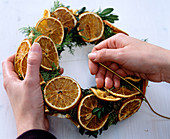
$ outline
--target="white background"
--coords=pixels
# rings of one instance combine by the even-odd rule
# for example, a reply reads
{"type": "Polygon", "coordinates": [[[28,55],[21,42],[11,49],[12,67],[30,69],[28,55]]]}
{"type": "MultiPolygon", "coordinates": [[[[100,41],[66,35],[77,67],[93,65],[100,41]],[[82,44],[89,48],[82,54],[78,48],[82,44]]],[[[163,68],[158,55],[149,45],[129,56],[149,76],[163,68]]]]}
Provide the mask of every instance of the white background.
{"type": "MultiPolygon", "coordinates": [[[[144,39],[148,38],[148,42],[165,48],[170,50],[170,9],[169,11],[170,4],[170,0],[66,0],[62,0],[60,1],[66,5],[70,5],[74,9],[79,9],[86,6],[89,11],[95,10],[96,11],[100,8],[105,9],[103,8],[113,7],[116,14],[119,15],[119,21],[114,24],[131,35],[132,36],[139,39],[144,39]]],[[[27,1],[19,0],[0,0],[0,63],[9,56],[16,52],[20,42],[24,39],[24,35],[19,32],[18,29],[25,26],[35,26],[36,22],[43,16],[43,10],[46,8],[50,9],[53,4],[53,0],[31,0],[27,1]]],[[[170,138],[170,121],[159,117],[152,113],[145,102],[144,102],[138,112],[130,118],[117,124],[112,126],[100,136],[97,138],[102,139],[114,139],[112,138],[121,139],[144,139],[142,138],[151,139],[166,139],[170,138]]],[[[67,52],[62,53],[60,65],[66,69],[64,74],[73,78],[79,82],[82,88],[88,88],[95,84],[94,76],[90,75],[88,68],[87,55],[93,47],[91,46],[87,46],[80,49],[76,49],[74,57],[67,52]]],[[[10,139],[17,138],[15,121],[11,107],[5,91],[3,85],[2,69],[0,64],[0,139],[10,139]]],[[[164,83],[155,83],[149,82],[146,95],[153,107],[162,114],[170,116],[170,84],[164,83]]],[[[59,119],[55,117],[49,117],[50,125],[50,132],[60,139],[77,139],[81,138],[84,139],[89,137],[87,136],[81,136],[79,133],[77,128],[69,121],[65,119],[59,119]]]]}

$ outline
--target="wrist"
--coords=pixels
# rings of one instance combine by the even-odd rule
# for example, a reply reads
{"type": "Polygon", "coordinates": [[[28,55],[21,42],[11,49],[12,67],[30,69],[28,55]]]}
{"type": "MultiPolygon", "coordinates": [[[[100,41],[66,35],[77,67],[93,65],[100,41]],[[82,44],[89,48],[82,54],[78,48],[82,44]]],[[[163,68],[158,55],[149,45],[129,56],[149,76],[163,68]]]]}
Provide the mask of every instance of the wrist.
{"type": "Polygon", "coordinates": [[[45,119],[40,119],[42,118],[37,119],[29,118],[23,118],[16,121],[17,130],[17,134],[18,136],[29,130],[33,129],[37,129],[46,130],[45,125],[45,119]]]}
{"type": "Polygon", "coordinates": [[[164,81],[170,83],[170,50],[165,50],[164,61],[161,62],[165,64],[162,64],[161,70],[162,68],[161,72],[162,70],[162,78],[163,76],[162,81],[164,81]]]}

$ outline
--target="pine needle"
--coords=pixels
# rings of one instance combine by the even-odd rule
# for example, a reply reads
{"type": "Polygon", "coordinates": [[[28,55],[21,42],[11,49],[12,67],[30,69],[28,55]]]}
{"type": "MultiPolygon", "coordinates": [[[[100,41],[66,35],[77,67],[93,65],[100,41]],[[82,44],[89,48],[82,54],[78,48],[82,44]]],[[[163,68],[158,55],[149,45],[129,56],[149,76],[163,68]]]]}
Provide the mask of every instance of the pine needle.
{"type": "Polygon", "coordinates": [[[24,27],[19,29],[19,30],[22,34],[26,34],[24,35],[30,39],[31,37],[33,43],[34,41],[38,36],[43,35],[34,28],[36,27],[32,27],[28,26],[29,27],[24,27]],[[30,37],[31,32],[32,34],[30,37]]]}

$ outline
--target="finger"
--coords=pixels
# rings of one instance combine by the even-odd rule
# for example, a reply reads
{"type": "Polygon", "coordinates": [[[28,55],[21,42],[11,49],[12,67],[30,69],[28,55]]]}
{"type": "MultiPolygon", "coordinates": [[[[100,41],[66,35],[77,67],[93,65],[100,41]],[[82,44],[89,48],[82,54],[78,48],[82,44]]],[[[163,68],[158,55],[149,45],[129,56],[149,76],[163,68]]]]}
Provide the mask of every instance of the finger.
{"type": "Polygon", "coordinates": [[[115,43],[111,43],[115,41],[113,41],[114,37],[110,37],[112,38],[109,38],[101,42],[92,49],[92,53],[93,52],[103,49],[108,49],[109,47],[109,43],[111,46],[112,44],[114,49],[114,44],[115,43]]]}
{"type": "Polygon", "coordinates": [[[99,67],[98,63],[95,63],[90,60],[88,60],[88,64],[89,68],[91,74],[93,75],[97,74],[99,67]]]}
{"type": "Polygon", "coordinates": [[[114,77],[113,73],[112,73],[109,71],[106,72],[105,83],[105,87],[109,89],[112,88],[113,84],[113,75],[114,77]]]}
{"type": "MultiPolygon", "coordinates": [[[[114,75],[114,87],[118,88],[120,85],[120,78],[116,75],[114,75]]],[[[127,76],[126,72],[121,69],[119,69],[115,71],[116,73],[123,77],[127,76]]]]}
{"type": "Polygon", "coordinates": [[[114,86],[115,88],[119,88],[120,86],[120,78],[114,77],[114,86]]]}
{"type": "MultiPolygon", "coordinates": [[[[111,72],[107,70],[105,78],[105,87],[109,89],[110,88],[112,88],[113,84],[113,80],[114,74],[111,72]]],[[[109,67],[110,69],[114,71],[118,69],[119,67],[116,63],[112,63],[109,67]]]]}
{"type": "Polygon", "coordinates": [[[96,78],[96,83],[98,88],[102,88],[104,86],[104,82],[106,71],[106,69],[105,68],[100,66],[95,78],[96,78]]]}
{"type": "Polygon", "coordinates": [[[60,69],[59,73],[62,74],[63,74],[64,70],[65,69],[61,68],[60,69]]]}
{"type": "Polygon", "coordinates": [[[13,79],[18,79],[18,77],[14,69],[14,64],[15,54],[14,54],[8,58],[4,61],[2,62],[3,76],[4,79],[11,77],[15,78],[13,79]]]}
{"type": "Polygon", "coordinates": [[[27,65],[27,70],[25,79],[27,80],[28,79],[32,79],[36,81],[37,82],[39,82],[40,78],[39,80],[39,71],[40,65],[42,58],[42,51],[40,45],[38,43],[34,43],[31,48],[28,54],[27,65]]]}
{"type": "Polygon", "coordinates": [[[123,52],[124,52],[123,48],[119,48],[121,49],[105,49],[99,50],[95,52],[89,54],[88,57],[92,62],[96,63],[103,62],[101,63],[108,61],[118,63],[119,65],[123,65],[125,60],[126,59],[122,59],[123,55],[124,55],[123,52]]]}
{"type": "Polygon", "coordinates": [[[128,36],[124,34],[120,33],[117,34],[103,41],[97,45],[92,49],[92,53],[93,52],[103,49],[115,49],[124,47],[124,41],[128,36]]]}

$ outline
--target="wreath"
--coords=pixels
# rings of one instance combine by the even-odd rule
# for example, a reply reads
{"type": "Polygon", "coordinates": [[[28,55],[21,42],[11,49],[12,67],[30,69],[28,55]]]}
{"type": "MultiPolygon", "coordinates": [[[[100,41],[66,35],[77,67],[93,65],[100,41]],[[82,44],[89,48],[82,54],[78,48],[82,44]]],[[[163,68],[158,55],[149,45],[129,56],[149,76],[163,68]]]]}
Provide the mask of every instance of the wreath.
{"type": "Polygon", "coordinates": [[[73,79],[69,77],[60,75],[59,59],[61,58],[61,54],[67,46],[73,55],[75,47],[85,47],[88,43],[97,44],[106,39],[118,33],[128,34],[112,25],[118,19],[118,15],[112,14],[114,8],[109,8],[102,10],[100,9],[96,12],[89,12],[85,7],[75,11],[71,10],[69,6],[65,6],[58,1],[55,1],[53,7],[50,11],[46,9],[45,10],[42,18],[37,22],[35,27],[24,27],[19,30],[25,34],[27,38],[23,40],[18,48],[15,59],[15,70],[20,79],[24,79],[26,74],[28,53],[31,46],[34,42],[38,42],[42,49],[42,56],[43,54],[40,70],[40,84],[44,98],[45,108],[45,113],[49,115],[69,119],[75,124],[81,134],[97,137],[98,134],[102,134],[102,130],[107,130],[109,126],[113,125],[120,121],[128,118],[138,111],[144,98],[143,95],[146,89],[147,81],[133,76],[124,77],[130,84],[123,80],[122,80],[119,88],[112,87],[111,89],[93,87],[86,89],[81,88],[79,84],[73,79]],[[132,84],[141,90],[143,94],[131,85],[132,84]]]}

